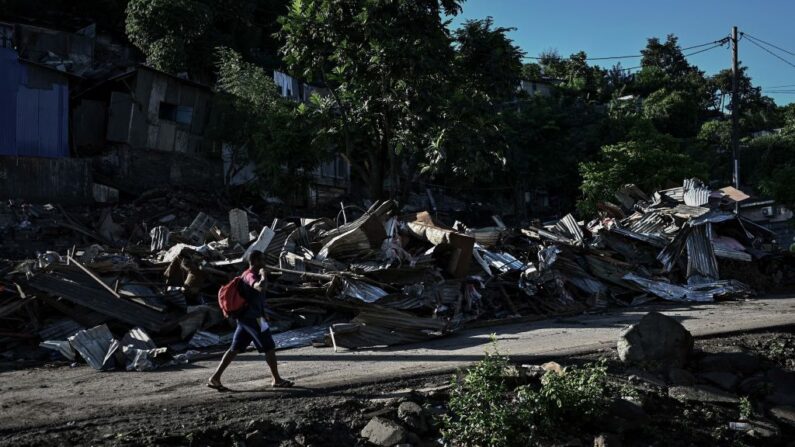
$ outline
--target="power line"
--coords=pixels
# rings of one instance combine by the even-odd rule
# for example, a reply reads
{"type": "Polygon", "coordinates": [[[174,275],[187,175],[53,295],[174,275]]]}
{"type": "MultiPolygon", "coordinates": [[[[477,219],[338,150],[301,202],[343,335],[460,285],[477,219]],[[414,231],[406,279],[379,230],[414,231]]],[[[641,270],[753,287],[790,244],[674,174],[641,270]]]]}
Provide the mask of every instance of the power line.
{"type": "Polygon", "coordinates": [[[790,87],[795,87],[795,84],[786,84],[788,85],[783,85],[769,86],[766,88],[772,89],[790,87]]]}
{"type": "MultiPolygon", "coordinates": [[[[728,37],[720,40],[716,41],[717,43],[710,47],[690,53],[682,55],[685,57],[688,57],[708,51],[719,47],[723,47],[728,41],[728,37]]],[[[644,67],[641,65],[636,67],[624,68],[620,69],[623,71],[630,71],[636,69],[640,69],[644,67]]],[[[700,45],[696,47],[704,46],[705,45],[700,45]]],[[[694,47],[688,47],[692,49],[694,47]]]]}
{"type": "MultiPolygon", "coordinates": [[[[617,56],[599,57],[586,57],[586,61],[609,60],[614,60],[638,58],[643,57],[643,53],[638,53],[640,54],[617,56]]],[[[728,41],[728,36],[714,41],[692,46],[679,49],[681,51],[685,51],[710,45],[720,46],[724,44],[728,41]]],[[[524,56],[525,59],[539,60],[544,59],[544,57],[536,56],[524,56]]],[[[696,54],[714,48],[714,46],[691,54],[689,55],[696,54]]]]}
{"type": "Polygon", "coordinates": [[[750,43],[751,43],[780,60],[794,68],[795,68],[795,64],[789,61],[777,54],[760,44],[755,41],[757,40],[749,35],[745,34],[746,37],[748,37],[750,43]]]}
{"type": "Polygon", "coordinates": [[[747,33],[742,33],[750,38],[751,38],[768,45],[779,50],[789,54],[795,56],[795,52],[792,52],[788,50],[782,48],[751,35],[747,33]]]}
{"type": "MultiPolygon", "coordinates": [[[[686,51],[692,49],[698,48],[714,44],[718,46],[722,45],[728,42],[730,37],[726,36],[722,38],[714,41],[703,44],[693,46],[680,49],[682,50],[680,51],[686,51]]],[[[690,53],[693,54],[697,54],[698,52],[694,53],[690,53]]]]}
{"type": "Polygon", "coordinates": [[[705,52],[719,47],[723,47],[724,44],[725,46],[725,42],[721,42],[711,47],[697,51],[687,54],[684,55],[684,57],[688,57],[705,52]]]}

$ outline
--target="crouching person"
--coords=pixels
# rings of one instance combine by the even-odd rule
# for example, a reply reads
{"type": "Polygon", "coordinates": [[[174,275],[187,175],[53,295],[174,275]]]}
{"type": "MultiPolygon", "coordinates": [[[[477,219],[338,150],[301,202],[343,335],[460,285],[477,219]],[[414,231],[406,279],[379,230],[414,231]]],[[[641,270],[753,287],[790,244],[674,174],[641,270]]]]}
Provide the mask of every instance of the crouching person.
{"type": "Polygon", "coordinates": [[[208,381],[207,386],[219,390],[224,390],[221,380],[222,374],[239,353],[244,352],[252,341],[258,351],[265,354],[265,359],[272,376],[272,387],[279,388],[288,388],[293,386],[293,382],[284,379],[279,375],[274,342],[270,332],[264,310],[265,292],[267,281],[266,267],[264,254],[260,251],[253,251],[248,258],[249,267],[240,277],[238,284],[238,290],[245,301],[245,305],[239,310],[232,312],[231,316],[236,320],[236,327],[231,346],[224,355],[215,372],[208,381]]]}

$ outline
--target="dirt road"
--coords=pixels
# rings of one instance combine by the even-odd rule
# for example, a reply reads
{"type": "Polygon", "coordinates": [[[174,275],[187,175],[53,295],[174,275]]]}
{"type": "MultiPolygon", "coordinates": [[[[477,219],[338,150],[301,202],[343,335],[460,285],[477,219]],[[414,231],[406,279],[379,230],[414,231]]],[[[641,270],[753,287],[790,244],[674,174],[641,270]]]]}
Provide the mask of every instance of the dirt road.
{"type": "Polygon", "coordinates": [[[332,349],[303,348],[281,352],[279,356],[283,375],[296,381],[300,387],[294,390],[277,392],[266,388],[266,368],[261,358],[254,352],[241,355],[225,374],[225,384],[237,392],[219,393],[205,387],[204,383],[216,364],[216,360],[200,361],[180,368],[145,373],[125,372],[99,373],[86,366],[27,369],[0,373],[0,442],[19,432],[60,426],[65,427],[97,418],[132,419],[143,413],[168,418],[189,408],[199,413],[218,408],[244,408],[252,402],[264,399],[278,400],[293,393],[333,393],[337,390],[361,387],[368,383],[442,373],[480,359],[489,342],[489,334],[496,333],[500,351],[517,359],[558,356],[602,349],[613,345],[621,329],[635,322],[649,310],[657,310],[677,318],[696,336],[706,336],[778,326],[795,324],[795,297],[778,297],[712,304],[672,306],[668,305],[628,309],[614,309],[603,313],[464,331],[449,337],[418,345],[333,353],[332,349]]]}

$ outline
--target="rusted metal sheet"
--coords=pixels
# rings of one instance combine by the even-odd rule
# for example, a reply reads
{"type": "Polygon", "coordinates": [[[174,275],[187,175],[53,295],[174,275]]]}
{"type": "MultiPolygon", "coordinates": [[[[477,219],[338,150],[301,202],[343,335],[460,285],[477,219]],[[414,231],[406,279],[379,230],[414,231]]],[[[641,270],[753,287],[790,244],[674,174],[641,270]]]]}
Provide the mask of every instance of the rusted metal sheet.
{"type": "Polygon", "coordinates": [[[92,200],[92,177],[88,161],[83,159],[18,157],[0,156],[0,199],[22,199],[34,202],[44,202],[55,201],[65,204],[85,203],[92,200]]]}

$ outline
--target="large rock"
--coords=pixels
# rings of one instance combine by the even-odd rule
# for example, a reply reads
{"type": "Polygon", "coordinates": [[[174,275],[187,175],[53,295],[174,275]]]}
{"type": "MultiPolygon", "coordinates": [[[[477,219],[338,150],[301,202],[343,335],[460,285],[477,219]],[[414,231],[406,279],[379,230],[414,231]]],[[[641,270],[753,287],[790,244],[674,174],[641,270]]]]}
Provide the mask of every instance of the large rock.
{"type": "Polygon", "coordinates": [[[376,445],[387,447],[396,445],[406,440],[408,433],[402,426],[391,420],[380,417],[373,417],[361,432],[361,436],[365,438],[370,442],[376,445]]]}
{"type": "Polygon", "coordinates": [[[398,408],[398,418],[409,428],[418,434],[422,434],[428,431],[428,427],[425,416],[425,413],[422,407],[416,403],[411,401],[407,401],[400,404],[398,408]]]}
{"type": "Polygon", "coordinates": [[[686,363],[693,347],[693,337],[678,321],[656,312],[650,312],[643,317],[639,323],[630,326],[621,333],[617,346],[619,356],[622,361],[628,363],[635,363],[648,365],[681,367],[686,363]]]}
{"type": "Polygon", "coordinates": [[[740,400],[734,395],[726,392],[714,387],[705,385],[698,385],[694,386],[675,386],[668,388],[669,396],[680,401],[733,404],[737,404],[740,400]]]}

